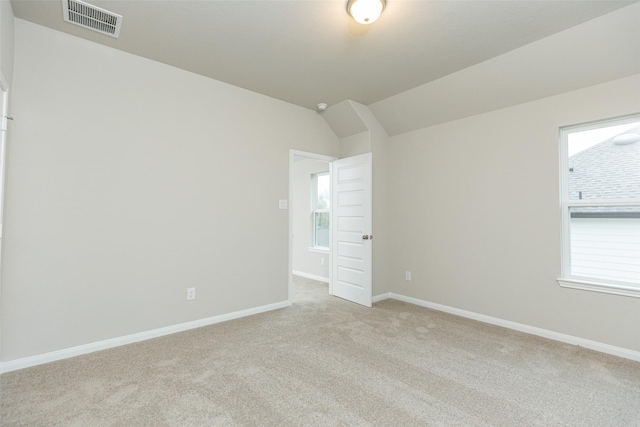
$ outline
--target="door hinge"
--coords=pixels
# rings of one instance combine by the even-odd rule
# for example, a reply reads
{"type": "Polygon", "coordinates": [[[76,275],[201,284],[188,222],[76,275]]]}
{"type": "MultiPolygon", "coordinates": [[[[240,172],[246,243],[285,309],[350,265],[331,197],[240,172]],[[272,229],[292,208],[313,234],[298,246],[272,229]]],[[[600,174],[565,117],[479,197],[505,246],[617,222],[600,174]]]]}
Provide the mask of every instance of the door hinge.
{"type": "Polygon", "coordinates": [[[2,116],[1,126],[1,130],[6,131],[7,129],[8,124],[8,120],[14,120],[13,117],[9,116],[2,116]]]}

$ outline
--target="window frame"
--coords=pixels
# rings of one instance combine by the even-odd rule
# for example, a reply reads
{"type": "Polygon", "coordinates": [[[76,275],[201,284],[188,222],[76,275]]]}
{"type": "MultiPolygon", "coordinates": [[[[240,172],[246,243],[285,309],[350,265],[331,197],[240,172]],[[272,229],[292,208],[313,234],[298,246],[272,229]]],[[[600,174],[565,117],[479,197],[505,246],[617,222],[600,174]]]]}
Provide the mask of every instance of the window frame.
{"type": "MultiPolygon", "coordinates": [[[[318,208],[318,178],[322,176],[328,176],[330,181],[330,171],[322,172],[311,174],[310,221],[310,245],[308,249],[312,252],[329,253],[331,245],[330,241],[328,242],[328,246],[318,246],[317,243],[316,214],[321,213],[325,213],[330,214],[330,204],[328,208],[318,208]]],[[[329,234],[329,241],[330,239],[330,232],[329,234]]]]}
{"type": "Polygon", "coordinates": [[[557,283],[562,287],[592,291],[640,298],[640,285],[635,285],[630,282],[618,281],[614,280],[573,275],[571,273],[571,251],[570,220],[570,208],[578,207],[640,206],[640,199],[578,199],[570,200],[569,195],[569,172],[568,135],[575,132],[592,130],[605,127],[632,123],[640,121],[640,113],[620,117],[607,119],[581,124],[561,127],[559,139],[560,151],[560,201],[562,234],[561,239],[562,244],[561,251],[561,277],[557,279],[557,283]]]}

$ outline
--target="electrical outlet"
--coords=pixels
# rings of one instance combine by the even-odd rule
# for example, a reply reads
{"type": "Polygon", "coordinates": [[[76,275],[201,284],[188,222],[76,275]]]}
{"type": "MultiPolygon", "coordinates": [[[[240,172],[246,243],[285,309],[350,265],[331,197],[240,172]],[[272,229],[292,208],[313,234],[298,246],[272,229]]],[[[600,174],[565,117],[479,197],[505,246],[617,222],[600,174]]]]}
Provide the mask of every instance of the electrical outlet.
{"type": "Polygon", "coordinates": [[[187,300],[193,300],[196,298],[195,289],[194,287],[187,289],[187,300]]]}
{"type": "Polygon", "coordinates": [[[405,280],[407,281],[411,281],[412,279],[411,272],[409,271],[405,271],[405,280]]]}
{"type": "Polygon", "coordinates": [[[325,265],[325,259],[323,257],[320,259],[320,263],[322,267],[323,266],[325,265]]]}

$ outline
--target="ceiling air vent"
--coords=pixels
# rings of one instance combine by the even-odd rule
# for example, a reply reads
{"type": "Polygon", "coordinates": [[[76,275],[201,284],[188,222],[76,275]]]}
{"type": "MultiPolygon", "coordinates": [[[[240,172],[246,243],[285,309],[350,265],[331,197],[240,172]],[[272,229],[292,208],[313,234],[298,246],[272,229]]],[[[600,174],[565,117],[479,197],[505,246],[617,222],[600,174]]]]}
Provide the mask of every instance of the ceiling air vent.
{"type": "Polygon", "coordinates": [[[114,13],[89,4],[79,0],[62,0],[64,16],[64,20],[89,29],[118,38],[122,20],[122,16],[114,13]]]}

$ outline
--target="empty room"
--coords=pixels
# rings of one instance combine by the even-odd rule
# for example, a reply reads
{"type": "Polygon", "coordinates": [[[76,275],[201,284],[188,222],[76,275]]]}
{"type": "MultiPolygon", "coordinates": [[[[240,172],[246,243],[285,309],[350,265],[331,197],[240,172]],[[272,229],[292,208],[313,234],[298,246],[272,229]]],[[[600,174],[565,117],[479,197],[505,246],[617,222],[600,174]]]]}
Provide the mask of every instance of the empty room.
{"type": "Polygon", "coordinates": [[[640,1],[632,0],[0,0],[0,426],[325,426],[500,425],[640,426],[640,1]]]}

